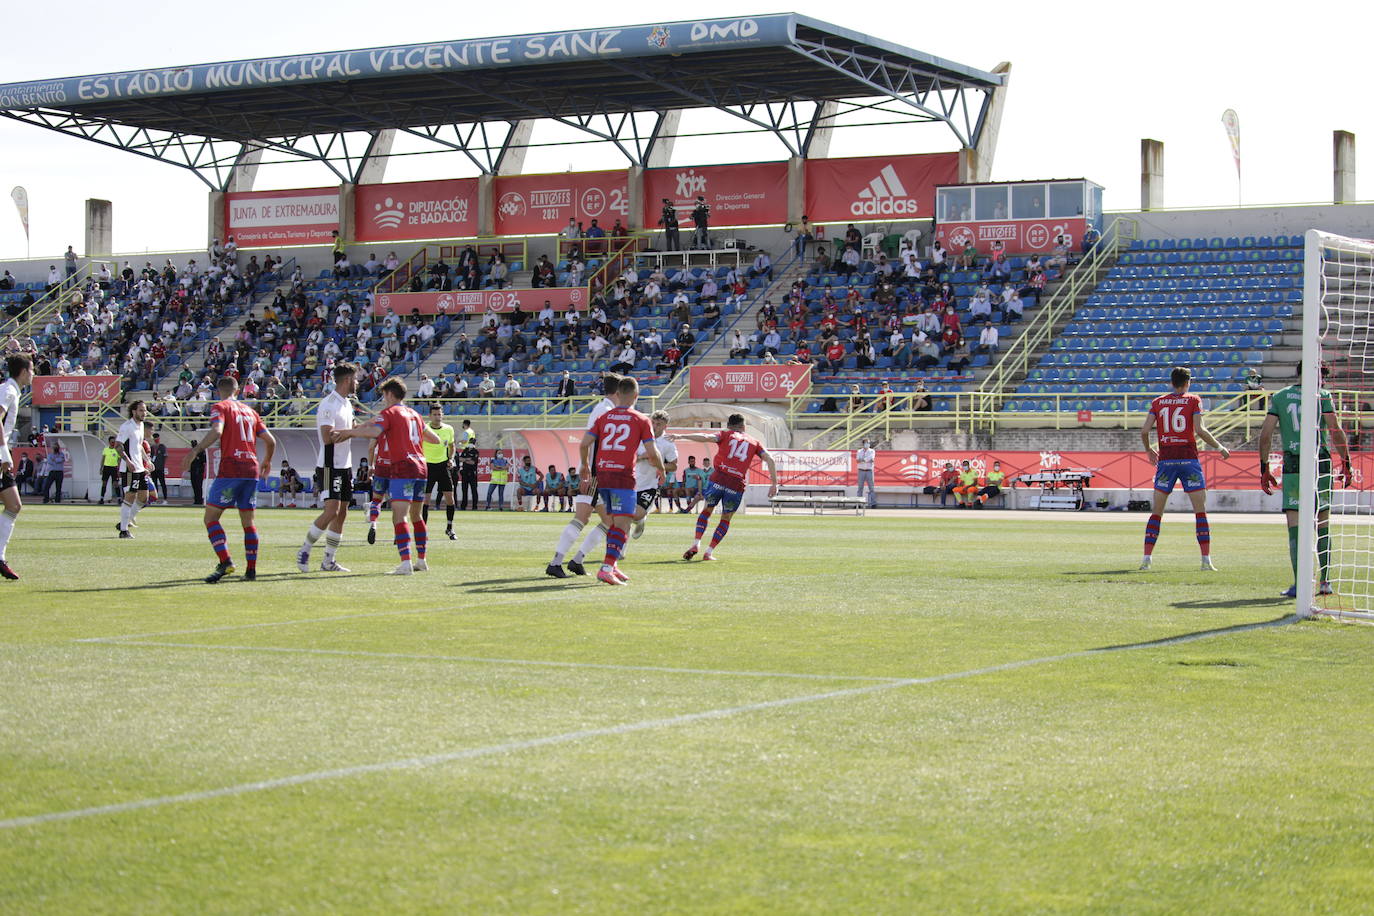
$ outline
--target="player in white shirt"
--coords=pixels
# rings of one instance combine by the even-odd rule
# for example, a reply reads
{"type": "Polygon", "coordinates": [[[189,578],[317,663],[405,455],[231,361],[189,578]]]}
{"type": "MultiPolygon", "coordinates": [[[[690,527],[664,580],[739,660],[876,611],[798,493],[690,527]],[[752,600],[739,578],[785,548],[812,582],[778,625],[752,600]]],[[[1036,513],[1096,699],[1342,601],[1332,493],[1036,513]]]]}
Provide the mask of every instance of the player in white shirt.
{"type": "MultiPolygon", "coordinates": [[[[584,478],[580,485],[580,492],[574,496],[574,518],[569,521],[560,535],[554,556],[546,568],[546,575],[557,578],[568,578],[567,572],[563,568],[563,560],[573,543],[586,526],[594,509],[600,511],[596,504],[596,490],[593,481],[584,478]]],[[[611,397],[618,391],[622,376],[609,372],[602,377],[604,398],[593,408],[586,429],[591,428],[602,415],[616,406],[611,397]]],[[[569,569],[579,575],[587,574],[581,564],[582,558],[595,547],[600,538],[604,538],[607,527],[603,522],[586,535],[578,552],[568,564],[569,569]]]]}
{"type": "Polygon", "coordinates": [[[135,400],[128,405],[129,418],[120,427],[116,435],[116,446],[121,458],[121,465],[124,475],[124,498],[120,505],[120,519],[117,525],[118,537],[122,539],[132,539],[134,535],[128,530],[138,513],[148,500],[148,486],[149,466],[144,446],[147,411],[146,404],[141,400],[135,400]]]}
{"type": "Polygon", "coordinates": [[[0,516],[0,576],[8,580],[16,580],[20,577],[11,569],[6,560],[6,549],[22,506],[19,488],[14,477],[15,462],[10,450],[10,442],[17,421],[23,387],[31,383],[33,375],[31,358],[24,356],[8,356],[6,362],[8,377],[0,386],[0,502],[3,506],[0,516]]]}
{"type": "MultiPolygon", "coordinates": [[[[656,501],[658,493],[658,471],[647,459],[644,446],[641,442],[637,455],[635,470],[636,506],[631,534],[633,540],[641,537],[645,528],[647,514],[656,501]]],[[[655,443],[667,474],[672,475],[677,469],[678,453],[675,443],[665,436],[669,421],[667,411],[657,410],[650,415],[655,443]]]]}
{"type": "Polygon", "coordinates": [[[338,435],[351,431],[354,425],[354,409],[351,399],[357,388],[357,366],[350,363],[339,363],[333,368],[334,390],[322,399],[317,410],[317,428],[319,440],[315,485],[324,498],[323,510],[313,522],[298,553],[297,566],[301,572],[309,572],[311,549],[322,535],[326,541],[325,555],[319,569],[328,572],[349,572],[336,562],[336,553],[341,541],[348,507],[352,499],[352,473],[353,467],[351,438],[338,435]]]}

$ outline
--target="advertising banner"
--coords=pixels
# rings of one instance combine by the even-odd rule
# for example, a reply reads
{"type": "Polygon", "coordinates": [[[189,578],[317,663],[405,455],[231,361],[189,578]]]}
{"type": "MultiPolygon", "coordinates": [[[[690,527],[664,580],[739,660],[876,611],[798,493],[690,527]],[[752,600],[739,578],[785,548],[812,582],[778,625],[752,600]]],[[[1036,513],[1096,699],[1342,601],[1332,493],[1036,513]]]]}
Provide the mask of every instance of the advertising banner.
{"type": "Polygon", "coordinates": [[[935,236],[947,251],[960,252],[971,240],[982,254],[990,254],[994,241],[1001,241],[1008,255],[1047,253],[1055,246],[1057,238],[1061,236],[1071,251],[1079,250],[1087,223],[1083,217],[1068,218],[941,223],[936,228],[935,236]]]}
{"type": "Polygon", "coordinates": [[[377,242],[422,239],[445,239],[475,236],[478,230],[477,209],[477,178],[408,182],[357,186],[354,198],[354,223],[356,239],[360,242],[377,242]]]}
{"type": "MultiPolygon", "coordinates": [[[[937,482],[946,462],[958,469],[965,460],[982,476],[998,461],[1009,480],[1019,475],[1058,470],[1088,470],[1093,474],[1090,489],[1130,489],[1145,491],[1152,490],[1155,468],[1143,452],[922,451],[914,452],[884,450],[875,452],[875,486],[920,488],[937,482]]],[[[856,471],[850,451],[775,451],[781,484],[800,486],[857,486],[856,471]]],[[[1200,458],[1209,490],[1258,490],[1257,452],[1234,452],[1229,459],[1222,459],[1217,452],[1204,452],[1200,458]]],[[[1351,473],[1351,489],[1368,490],[1374,482],[1374,454],[1355,453],[1351,473]]],[[[750,483],[767,483],[767,473],[760,467],[753,468],[750,483]]],[[[1281,459],[1276,453],[1270,461],[1276,475],[1281,474],[1281,459]]]]}
{"type": "Polygon", "coordinates": [[[785,398],[793,394],[804,394],[811,385],[811,367],[783,365],[745,365],[719,366],[692,366],[689,370],[690,397],[696,399],[719,400],[760,400],[785,398]]]}
{"type": "Polygon", "coordinates": [[[331,233],[339,228],[338,192],[336,188],[314,188],[289,190],[229,193],[225,195],[226,233],[234,238],[240,248],[304,244],[323,244],[332,241],[331,233]]]}
{"type": "Polygon", "coordinates": [[[806,159],[805,164],[805,211],[813,222],[859,222],[930,219],[935,215],[935,186],[956,182],[958,173],[958,153],[936,153],[901,156],[885,156],[839,159],[806,159]]]}
{"type": "Polygon", "coordinates": [[[513,235],[556,234],[566,227],[570,217],[582,223],[585,230],[594,218],[609,233],[616,220],[626,221],[628,216],[627,173],[623,170],[496,177],[494,182],[493,199],[496,210],[494,232],[500,236],[513,235]]]}
{"type": "Polygon", "coordinates": [[[682,232],[688,232],[695,227],[689,216],[700,194],[710,208],[709,226],[714,228],[753,225],[782,225],[787,219],[788,171],[786,162],[652,169],[644,171],[644,226],[655,227],[660,219],[663,198],[669,199],[677,209],[682,232]]]}
{"type": "Polygon", "coordinates": [[[66,403],[113,403],[119,400],[121,377],[116,375],[54,376],[34,376],[32,383],[32,402],[35,406],[44,407],[60,405],[66,403]]]}
{"type": "Polygon", "coordinates": [[[411,315],[417,308],[421,315],[449,314],[454,315],[493,312],[512,312],[518,309],[532,313],[542,310],[546,302],[556,311],[587,309],[588,293],[586,287],[554,287],[535,289],[477,290],[376,293],[372,310],[375,315],[384,315],[388,309],[400,316],[411,315]]]}

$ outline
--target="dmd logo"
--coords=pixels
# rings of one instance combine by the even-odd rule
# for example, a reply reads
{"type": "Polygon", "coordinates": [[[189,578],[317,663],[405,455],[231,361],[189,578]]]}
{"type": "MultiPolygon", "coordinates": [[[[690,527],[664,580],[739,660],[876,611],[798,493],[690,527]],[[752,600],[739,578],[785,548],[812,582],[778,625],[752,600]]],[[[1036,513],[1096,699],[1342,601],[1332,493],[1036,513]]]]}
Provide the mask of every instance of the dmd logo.
{"type": "Polygon", "coordinates": [[[914,198],[910,197],[894,168],[889,164],[881,169],[878,176],[871,179],[868,186],[859,191],[850,209],[853,216],[876,216],[914,215],[919,212],[919,202],[914,198]]]}
{"type": "Polygon", "coordinates": [[[708,40],[739,39],[752,37],[758,33],[758,23],[752,19],[744,19],[723,23],[713,23],[699,22],[692,25],[690,31],[690,40],[694,42],[708,40]]]}

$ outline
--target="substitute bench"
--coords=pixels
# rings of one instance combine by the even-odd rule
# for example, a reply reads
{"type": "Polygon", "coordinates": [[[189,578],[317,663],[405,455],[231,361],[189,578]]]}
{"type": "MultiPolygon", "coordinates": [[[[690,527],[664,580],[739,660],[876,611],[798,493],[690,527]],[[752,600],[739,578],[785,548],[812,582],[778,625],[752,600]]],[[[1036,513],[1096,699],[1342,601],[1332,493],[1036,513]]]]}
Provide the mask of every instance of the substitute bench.
{"type": "Polygon", "coordinates": [[[843,511],[853,511],[860,516],[864,515],[867,507],[867,499],[855,496],[846,495],[846,487],[822,486],[791,486],[779,488],[778,494],[770,499],[771,514],[782,514],[785,509],[792,508],[808,509],[815,515],[823,515],[826,509],[835,509],[843,511]]]}

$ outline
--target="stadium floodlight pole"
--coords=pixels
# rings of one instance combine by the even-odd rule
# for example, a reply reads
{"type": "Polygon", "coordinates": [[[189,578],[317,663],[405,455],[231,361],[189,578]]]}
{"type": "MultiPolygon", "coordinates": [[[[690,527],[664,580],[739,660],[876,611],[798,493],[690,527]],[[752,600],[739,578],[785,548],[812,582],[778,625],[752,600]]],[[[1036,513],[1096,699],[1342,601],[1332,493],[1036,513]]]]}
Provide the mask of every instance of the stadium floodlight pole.
{"type": "Polygon", "coordinates": [[[1313,228],[1305,233],[1302,342],[1299,519],[1298,566],[1296,580],[1296,612],[1301,618],[1314,614],[1314,574],[1318,474],[1317,453],[1318,430],[1322,420],[1319,401],[1321,382],[1321,354],[1320,342],[1323,314],[1323,251],[1328,235],[1313,228]]]}

